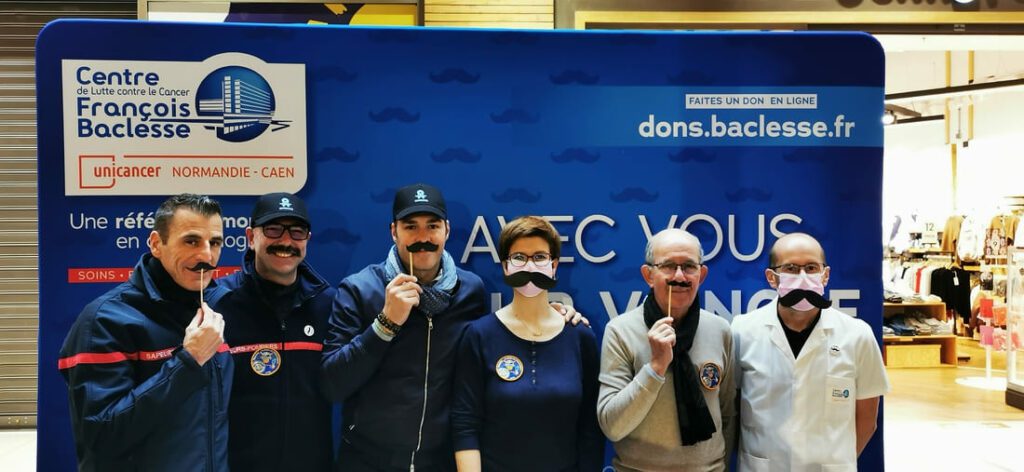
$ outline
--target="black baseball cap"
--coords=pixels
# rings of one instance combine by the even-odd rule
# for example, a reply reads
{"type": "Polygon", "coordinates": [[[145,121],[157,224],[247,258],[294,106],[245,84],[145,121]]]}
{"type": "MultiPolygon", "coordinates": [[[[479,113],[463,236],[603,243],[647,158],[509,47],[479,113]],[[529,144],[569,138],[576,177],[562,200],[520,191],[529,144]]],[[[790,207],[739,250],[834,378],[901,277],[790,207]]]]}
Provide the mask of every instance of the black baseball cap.
{"type": "Polygon", "coordinates": [[[293,218],[304,222],[307,226],[311,226],[309,217],[306,206],[303,200],[296,196],[289,193],[280,192],[276,193],[265,194],[258,199],[253,209],[251,217],[250,226],[255,228],[278,218],[293,218]]]}
{"type": "Polygon", "coordinates": [[[439,189],[426,184],[418,183],[397,189],[393,205],[393,222],[417,213],[429,213],[447,220],[445,201],[439,189]]]}

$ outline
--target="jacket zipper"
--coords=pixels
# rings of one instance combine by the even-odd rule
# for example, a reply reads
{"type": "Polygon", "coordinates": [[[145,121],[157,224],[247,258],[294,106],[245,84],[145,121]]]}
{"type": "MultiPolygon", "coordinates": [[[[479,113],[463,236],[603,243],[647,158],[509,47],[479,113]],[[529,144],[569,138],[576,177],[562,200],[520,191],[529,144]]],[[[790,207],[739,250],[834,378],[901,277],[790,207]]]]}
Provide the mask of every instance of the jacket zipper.
{"type": "Polygon", "coordinates": [[[419,427],[417,444],[411,455],[410,468],[410,472],[415,472],[415,457],[422,444],[423,430],[427,406],[428,396],[429,374],[430,351],[431,343],[431,337],[433,325],[431,316],[427,316],[428,326],[428,330],[426,342],[426,355],[425,370],[423,390],[423,405],[420,424],[419,427]]]}

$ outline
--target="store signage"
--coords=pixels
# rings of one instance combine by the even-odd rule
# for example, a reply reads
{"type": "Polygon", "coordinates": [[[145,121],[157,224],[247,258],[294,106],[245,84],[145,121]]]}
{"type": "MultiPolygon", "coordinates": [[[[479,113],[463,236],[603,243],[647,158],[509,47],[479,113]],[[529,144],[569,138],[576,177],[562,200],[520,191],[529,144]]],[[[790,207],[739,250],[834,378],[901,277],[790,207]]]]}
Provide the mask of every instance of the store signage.
{"type": "Polygon", "coordinates": [[[193,192],[226,195],[249,195],[277,191],[299,192],[307,179],[304,67],[300,64],[268,64],[248,54],[223,53],[199,62],[177,61],[62,60],[62,80],[65,195],[168,195],[187,189],[193,192]]]}

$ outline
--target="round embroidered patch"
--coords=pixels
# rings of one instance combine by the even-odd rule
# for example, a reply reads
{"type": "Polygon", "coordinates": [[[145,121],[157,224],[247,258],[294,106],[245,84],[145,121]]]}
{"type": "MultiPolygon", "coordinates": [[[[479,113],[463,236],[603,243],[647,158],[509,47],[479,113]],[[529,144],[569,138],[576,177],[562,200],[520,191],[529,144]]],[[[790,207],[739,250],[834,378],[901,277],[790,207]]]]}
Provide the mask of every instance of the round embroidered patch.
{"type": "Polygon", "coordinates": [[[511,382],[518,380],[523,375],[523,363],[519,358],[513,355],[505,355],[498,360],[495,366],[495,370],[498,376],[503,380],[511,382]]]}
{"type": "Polygon", "coordinates": [[[702,385],[705,389],[712,390],[718,389],[721,379],[721,367],[714,363],[709,362],[702,365],[700,372],[700,378],[702,385]]]}
{"type": "Polygon", "coordinates": [[[270,348],[263,348],[253,352],[250,361],[250,366],[255,373],[261,376],[269,376],[274,374],[279,370],[281,363],[281,356],[277,350],[270,348]]]}

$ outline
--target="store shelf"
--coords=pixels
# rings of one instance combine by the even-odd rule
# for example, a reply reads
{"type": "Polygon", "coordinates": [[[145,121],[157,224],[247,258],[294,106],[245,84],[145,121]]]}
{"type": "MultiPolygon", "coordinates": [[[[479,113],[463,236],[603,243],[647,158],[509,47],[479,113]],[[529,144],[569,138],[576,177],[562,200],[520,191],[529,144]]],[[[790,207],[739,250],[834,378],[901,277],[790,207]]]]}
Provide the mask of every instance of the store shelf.
{"type": "MultiPolygon", "coordinates": [[[[936,335],[897,336],[883,336],[883,357],[888,367],[957,367],[957,339],[955,335],[949,334],[938,334],[936,335]]],[[[945,303],[940,302],[929,302],[925,303],[883,303],[883,318],[887,318],[908,312],[918,312],[943,322],[947,319],[945,303]]]]}
{"type": "Polygon", "coordinates": [[[938,339],[956,339],[957,336],[950,334],[946,335],[927,335],[907,336],[887,335],[883,336],[883,342],[911,342],[919,340],[938,339]]]}

